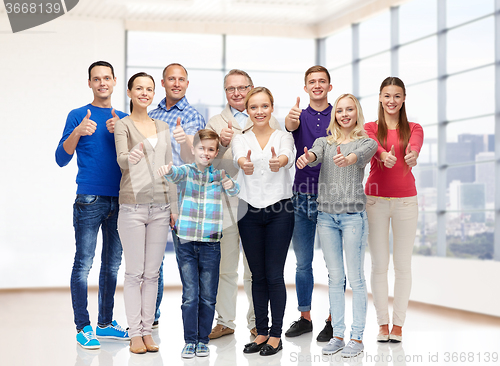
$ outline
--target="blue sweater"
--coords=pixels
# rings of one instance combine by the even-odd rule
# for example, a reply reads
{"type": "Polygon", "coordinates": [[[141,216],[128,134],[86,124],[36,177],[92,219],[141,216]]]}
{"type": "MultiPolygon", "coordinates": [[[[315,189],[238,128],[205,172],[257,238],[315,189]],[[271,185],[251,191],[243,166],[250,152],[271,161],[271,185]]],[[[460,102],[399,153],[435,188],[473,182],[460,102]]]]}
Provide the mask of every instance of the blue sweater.
{"type": "MultiPolygon", "coordinates": [[[[76,180],[77,186],[77,194],[87,194],[118,197],[121,177],[121,172],[117,162],[114,138],[114,134],[109,132],[106,126],[106,121],[112,117],[111,108],[100,108],[89,104],[80,108],[72,110],[68,116],[62,137],[56,150],[55,156],[57,164],[62,167],[68,164],[74,156],[67,153],[64,149],[63,144],[69,136],[85,117],[88,109],[92,112],[90,119],[97,124],[96,130],[91,136],[82,136],[79,141],[76,148],[77,158],[78,172],[76,180]]],[[[127,114],[117,110],[114,112],[121,118],[127,116],[127,114]]]]}

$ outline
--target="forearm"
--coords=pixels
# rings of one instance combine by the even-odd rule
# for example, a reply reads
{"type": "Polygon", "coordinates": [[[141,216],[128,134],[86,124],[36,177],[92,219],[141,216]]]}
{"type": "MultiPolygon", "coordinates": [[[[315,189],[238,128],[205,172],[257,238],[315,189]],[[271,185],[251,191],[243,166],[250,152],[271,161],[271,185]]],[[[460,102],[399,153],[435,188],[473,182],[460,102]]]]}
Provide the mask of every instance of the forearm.
{"type": "Polygon", "coordinates": [[[194,156],[192,152],[192,151],[194,136],[190,135],[186,135],[186,141],[182,144],[180,146],[180,156],[183,162],[186,163],[190,163],[194,162],[194,156]]]}
{"type": "Polygon", "coordinates": [[[72,155],[73,155],[75,151],[81,136],[78,132],[77,128],[76,127],[63,144],[63,147],[67,154],[72,155]]]}

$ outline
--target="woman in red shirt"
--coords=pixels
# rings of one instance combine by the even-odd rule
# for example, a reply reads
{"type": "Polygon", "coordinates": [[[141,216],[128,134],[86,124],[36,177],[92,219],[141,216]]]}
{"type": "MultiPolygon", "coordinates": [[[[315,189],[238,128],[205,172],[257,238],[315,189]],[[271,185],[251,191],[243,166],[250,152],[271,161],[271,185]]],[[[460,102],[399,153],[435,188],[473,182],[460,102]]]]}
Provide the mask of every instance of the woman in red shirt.
{"type": "Polygon", "coordinates": [[[383,342],[400,342],[402,338],[402,326],[404,325],[411,287],[411,258],[416,234],[418,215],[417,193],[411,168],[417,164],[417,160],[423,141],[423,129],[418,123],[408,122],[405,107],[406,90],[403,82],[398,77],[387,77],[380,86],[378,120],[365,124],[365,129],[369,136],[378,143],[378,149],[371,161],[370,173],[365,188],[367,199],[366,211],[368,216],[369,228],[368,242],[372,261],[371,284],[374,303],[377,314],[377,321],[380,327],[377,340],[383,342]],[[389,225],[391,225],[393,234],[393,258],[395,274],[392,329],[389,334],[388,285],[387,274],[390,260],[389,237],[389,225]]]}

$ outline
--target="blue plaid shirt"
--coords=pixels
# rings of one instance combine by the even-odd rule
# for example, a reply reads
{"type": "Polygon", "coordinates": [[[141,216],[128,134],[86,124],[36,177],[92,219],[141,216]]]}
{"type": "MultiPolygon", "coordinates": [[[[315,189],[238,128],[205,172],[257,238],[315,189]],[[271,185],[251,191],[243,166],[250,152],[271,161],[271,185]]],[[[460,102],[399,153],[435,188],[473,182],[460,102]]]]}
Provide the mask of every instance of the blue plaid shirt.
{"type": "Polygon", "coordinates": [[[231,189],[227,190],[223,188],[221,183],[224,178],[221,173],[221,170],[216,169],[211,165],[202,171],[199,170],[195,163],[191,163],[177,167],[172,166],[171,171],[163,177],[176,184],[185,180],[185,189],[180,191],[179,196],[179,216],[174,229],[180,238],[191,241],[206,242],[219,242],[222,236],[223,222],[223,209],[222,196],[224,191],[230,196],[236,196],[239,192],[239,184],[226,174],[226,176],[233,181],[234,185],[231,189]]]}
{"type": "Polygon", "coordinates": [[[205,128],[206,123],[202,115],[189,104],[185,96],[167,111],[166,105],[166,97],[159,103],[157,108],[149,112],[149,116],[152,118],[161,120],[165,122],[169,125],[171,137],[173,163],[176,167],[184,164],[180,157],[180,145],[175,140],[173,136],[173,132],[176,127],[178,117],[181,117],[181,125],[187,135],[193,136],[201,129],[205,128]]]}

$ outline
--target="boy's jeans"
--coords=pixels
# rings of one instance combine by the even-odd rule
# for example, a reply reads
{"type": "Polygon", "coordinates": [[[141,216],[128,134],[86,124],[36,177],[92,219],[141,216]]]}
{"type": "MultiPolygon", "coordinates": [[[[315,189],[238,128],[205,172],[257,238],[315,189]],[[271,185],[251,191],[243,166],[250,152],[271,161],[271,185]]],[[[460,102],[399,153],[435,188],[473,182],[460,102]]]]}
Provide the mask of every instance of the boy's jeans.
{"type": "Polygon", "coordinates": [[[220,261],[220,242],[205,242],[185,241],[181,239],[180,241],[174,241],[176,256],[183,289],[182,300],[182,313],[185,343],[208,343],[214,317],[217,292],[218,288],[220,261]]]}

